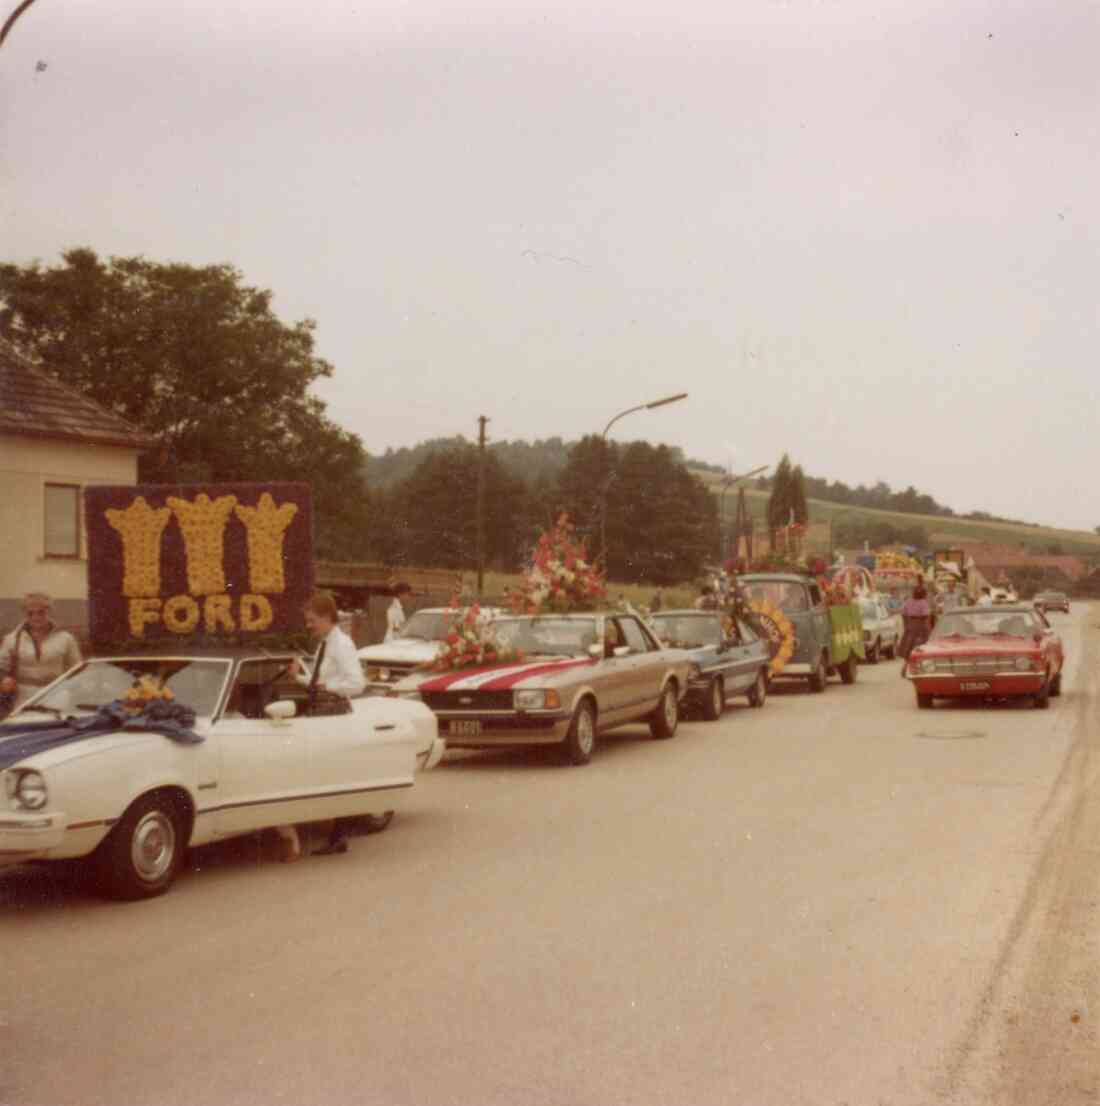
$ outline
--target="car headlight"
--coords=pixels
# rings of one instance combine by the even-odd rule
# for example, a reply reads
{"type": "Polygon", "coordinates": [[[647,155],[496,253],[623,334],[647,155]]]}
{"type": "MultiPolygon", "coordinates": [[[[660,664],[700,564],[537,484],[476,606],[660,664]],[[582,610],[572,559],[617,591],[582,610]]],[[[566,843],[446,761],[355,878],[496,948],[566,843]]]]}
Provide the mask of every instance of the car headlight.
{"type": "Polygon", "coordinates": [[[934,672],[936,665],[935,659],[927,658],[929,659],[921,659],[918,663],[917,668],[919,672],[924,673],[934,672]]]}
{"type": "Polygon", "coordinates": [[[44,777],[39,772],[32,770],[21,772],[16,781],[13,796],[17,804],[29,810],[37,810],[43,808],[48,800],[48,791],[44,777]]]}
{"type": "Polygon", "coordinates": [[[1033,670],[1036,666],[1033,658],[1023,656],[1016,658],[1015,668],[1020,671],[1028,671],[1033,670]]]}
{"type": "Polygon", "coordinates": [[[521,689],[514,692],[514,705],[517,710],[531,710],[556,709],[560,707],[560,700],[557,692],[553,690],[521,689]]]}

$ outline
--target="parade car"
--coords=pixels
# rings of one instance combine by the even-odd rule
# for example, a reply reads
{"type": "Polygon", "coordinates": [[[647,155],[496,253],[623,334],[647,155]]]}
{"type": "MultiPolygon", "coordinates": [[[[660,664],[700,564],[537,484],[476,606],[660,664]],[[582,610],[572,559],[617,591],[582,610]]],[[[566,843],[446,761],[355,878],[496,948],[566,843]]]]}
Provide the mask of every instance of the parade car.
{"type": "Polygon", "coordinates": [[[308,691],[283,674],[290,657],[223,652],[213,655],[132,656],[90,660],[77,666],[32,697],[0,727],[0,865],[86,858],[103,888],[116,897],[141,900],[165,891],[177,875],[187,848],[276,826],[369,816],[384,820],[413,786],[416,769],[435,767],[445,750],[434,715],[420,703],[381,698],[352,700],[349,711],[319,716],[305,710],[308,691]],[[126,717],[117,705],[140,683],[154,684],[194,713],[190,726],[163,725],[126,717]]]}
{"type": "Polygon", "coordinates": [[[854,603],[830,609],[819,583],[812,577],[789,573],[756,573],[740,576],[740,583],[757,620],[774,631],[773,646],[779,650],[772,658],[772,679],[806,679],[812,692],[825,692],[829,674],[838,673],[844,684],[854,684],[858,673],[858,661],[865,656],[859,609],[854,603]]]}
{"type": "Polygon", "coordinates": [[[685,705],[700,710],[707,721],[719,720],[727,704],[735,697],[745,695],[752,707],[763,707],[767,697],[771,656],[768,644],[746,623],[721,612],[687,609],[663,611],[655,614],[649,619],[660,639],[672,647],[688,650],[692,665],[685,705]]]}
{"type": "Polygon", "coordinates": [[[1060,695],[1064,660],[1063,643],[1042,613],[1029,606],[963,609],[942,615],[927,642],[911,651],[904,672],[914,683],[918,708],[931,708],[936,698],[977,698],[990,701],[1030,696],[1036,707],[1047,708],[1051,697],[1060,695]]]}
{"type": "Polygon", "coordinates": [[[637,615],[618,613],[570,613],[505,617],[493,621],[494,636],[523,657],[521,661],[488,667],[414,674],[392,688],[390,695],[416,697],[436,713],[448,748],[487,748],[532,745],[559,745],[568,761],[580,765],[590,761],[598,735],[620,726],[645,720],[655,738],[672,738],[678,727],[681,701],[688,689],[692,661],[684,650],[665,648],[637,615]]]}
{"type": "Polygon", "coordinates": [[[1066,613],[1070,611],[1070,599],[1064,592],[1048,590],[1037,593],[1033,600],[1033,604],[1044,611],[1059,610],[1066,613]]]}
{"type": "Polygon", "coordinates": [[[867,663],[877,664],[882,657],[894,658],[902,635],[899,616],[889,609],[884,596],[877,594],[859,599],[863,631],[864,646],[867,663]]]}
{"type": "MultiPolygon", "coordinates": [[[[457,612],[450,608],[426,608],[413,613],[395,639],[359,649],[358,656],[366,678],[368,695],[384,695],[389,689],[416,669],[430,664],[438,657],[457,612]]],[[[485,607],[481,615],[489,621],[500,612],[485,607]]]]}

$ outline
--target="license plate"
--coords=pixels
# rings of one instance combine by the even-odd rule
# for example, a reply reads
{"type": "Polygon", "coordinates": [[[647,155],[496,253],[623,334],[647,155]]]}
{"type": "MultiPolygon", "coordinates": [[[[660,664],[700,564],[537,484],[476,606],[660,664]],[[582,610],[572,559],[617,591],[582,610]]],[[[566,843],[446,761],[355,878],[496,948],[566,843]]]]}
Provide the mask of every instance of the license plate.
{"type": "Polygon", "coordinates": [[[448,731],[451,736],[465,736],[472,737],[481,735],[481,722],[476,720],[450,720],[448,731]]]}
{"type": "Polygon", "coordinates": [[[963,681],[960,686],[962,691],[985,691],[990,690],[991,684],[987,681],[963,681]]]}

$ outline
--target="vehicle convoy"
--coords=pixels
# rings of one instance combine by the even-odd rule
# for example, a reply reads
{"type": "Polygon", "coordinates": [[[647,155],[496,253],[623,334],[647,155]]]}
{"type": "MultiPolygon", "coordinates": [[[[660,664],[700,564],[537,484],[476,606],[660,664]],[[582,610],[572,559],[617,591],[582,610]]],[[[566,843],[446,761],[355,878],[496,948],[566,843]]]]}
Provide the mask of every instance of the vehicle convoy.
{"type": "Polygon", "coordinates": [[[436,713],[449,748],[482,748],[530,745],[559,745],[566,759],[575,764],[588,763],[599,735],[620,726],[645,720],[655,738],[670,738],[677,732],[681,701],[687,692],[692,664],[686,651],[664,647],[638,616],[632,614],[587,612],[505,617],[493,621],[493,635],[523,657],[522,661],[494,666],[412,674],[392,687],[388,694],[419,699],[436,713]]]}
{"type": "Polygon", "coordinates": [[[756,620],[767,631],[773,649],[771,679],[806,679],[812,692],[824,692],[829,674],[838,674],[844,684],[854,683],[858,673],[858,660],[866,659],[860,609],[856,602],[828,606],[820,584],[813,577],[786,573],[754,573],[739,577],[756,620]]]}
{"type": "Polygon", "coordinates": [[[1066,593],[1054,590],[1046,590],[1036,594],[1033,599],[1033,605],[1045,611],[1058,610],[1066,613],[1070,612],[1070,601],[1066,593]]]}
{"type": "Polygon", "coordinates": [[[1050,698],[1061,694],[1064,653],[1063,643],[1043,614],[1031,606],[1019,605],[1012,607],[974,608],[945,613],[938,621],[928,641],[912,650],[903,673],[914,683],[918,708],[931,708],[937,698],[978,698],[989,701],[1029,696],[1040,710],[1048,707],[1050,698]]]}
{"type": "Polygon", "coordinates": [[[877,664],[883,657],[894,658],[902,635],[901,620],[899,615],[889,610],[884,597],[878,593],[858,599],[862,623],[865,657],[868,663],[877,664]]]}
{"type": "Polygon", "coordinates": [[[116,898],[143,899],[164,892],[176,877],[188,848],[274,826],[370,816],[383,821],[411,790],[417,768],[434,768],[445,751],[434,715],[422,704],[386,698],[352,699],[349,712],[322,715],[309,711],[310,692],[284,675],[291,656],[226,651],[199,655],[127,656],[85,661],[39,692],[0,726],[0,865],[87,858],[100,885],[116,898]],[[141,684],[193,711],[193,722],[159,722],[152,707],[131,711],[119,706],[141,684]]]}
{"type": "Polygon", "coordinates": [[[661,640],[671,647],[687,650],[692,665],[685,706],[701,711],[705,720],[714,721],[720,718],[727,704],[735,697],[745,695],[752,707],[763,707],[767,697],[771,656],[768,642],[762,638],[746,623],[722,612],[690,609],[662,611],[652,616],[650,622],[661,640]]]}
{"type": "MultiPolygon", "coordinates": [[[[367,680],[366,695],[384,695],[391,687],[416,669],[432,663],[439,655],[458,612],[453,608],[424,608],[413,613],[403,627],[399,635],[391,640],[358,649],[358,656],[367,680]]],[[[482,617],[490,622],[500,611],[489,608],[482,608],[482,617]]]]}

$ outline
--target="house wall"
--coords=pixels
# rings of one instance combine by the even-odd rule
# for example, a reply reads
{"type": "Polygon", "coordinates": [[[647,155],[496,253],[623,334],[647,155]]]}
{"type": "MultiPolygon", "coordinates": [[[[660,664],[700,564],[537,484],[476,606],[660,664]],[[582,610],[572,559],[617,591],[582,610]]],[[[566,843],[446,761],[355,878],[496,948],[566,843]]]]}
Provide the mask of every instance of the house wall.
{"type": "Polygon", "coordinates": [[[29,591],[43,591],[52,596],[55,620],[59,625],[82,630],[87,624],[87,552],[82,520],[81,555],[78,559],[45,557],[44,487],[48,483],[76,484],[82,487],[98,484],[135,484],[137,480],[137,450],[89,444],[74,441],[0,435],[0,632],[8,632],[21,618],[22,596],[29,591]]]}

